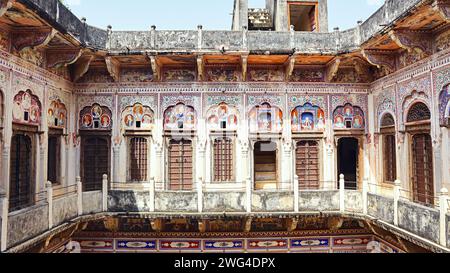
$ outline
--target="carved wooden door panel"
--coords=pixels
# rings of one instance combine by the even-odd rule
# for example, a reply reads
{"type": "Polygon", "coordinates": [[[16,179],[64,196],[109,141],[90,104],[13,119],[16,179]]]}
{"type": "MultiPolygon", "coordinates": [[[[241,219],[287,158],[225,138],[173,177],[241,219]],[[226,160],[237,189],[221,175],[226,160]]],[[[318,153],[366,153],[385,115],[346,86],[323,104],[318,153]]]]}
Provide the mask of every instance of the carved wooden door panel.
{"type": "Polygon", "coordinates": [[[418,134],[413,137],[412,149],[413,159],[413,192],[415,201],[427,204],[433,204],[434,202],[433,168],[432,149],[432,143],[431,138],[429,134],[418,134]]]}
{"type": "Polygon", "coordinates": [[[10,197],[9,195],[10,203],[10,212],[24,208],[32,203],[32,177],[32,142],[29,136],[18,134],[13,137],[11,145],[10,172],[10,197]]]}
{"type": "Polygon", "coordinates": [[[317,141],[301,141],[297,143],[296,156],[296,173],[299,178],[299,185],[300,189],[318,189],[319,187],[320,174],[319,167],[319,149],[317,141]]]}
{"type": "Polygon", "coordinates": [[[193,190],[193,153],[192,142],[189,140],[171,140],[169,146],[169,187],[170,190],[193,190]]]}
{"type": "Polygon", "coordinates": [[[87,137],[83,142],[83,179],[82,177],[83,189],[85,191],[96,191],[102,189],[102,179],[104,174],[107,174],[109,177],[109,145],[108,141],[104,138],[98,137],[87,137]]]}

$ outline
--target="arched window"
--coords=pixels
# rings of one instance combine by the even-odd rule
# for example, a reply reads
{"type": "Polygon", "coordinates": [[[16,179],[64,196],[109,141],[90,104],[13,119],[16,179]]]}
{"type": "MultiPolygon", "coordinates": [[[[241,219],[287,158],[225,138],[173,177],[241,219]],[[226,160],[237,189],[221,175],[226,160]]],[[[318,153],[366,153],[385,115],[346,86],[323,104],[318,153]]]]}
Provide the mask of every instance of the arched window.
{"type": "Polygon", "coordinates": [[[252,109],[249,114],[250,130],[251,133],[278,133],[282,131],[283,127],[283,113],[280,108],[276,107],[277,106],[272,106],[268,103],[264,103],[257,106],[252,109]]]}
{"type": "Polygon", "coordinates": [[[350,104],[347,104],[343,106],[337,107],[333,114],[334,129],[356,129],[360,130],[365,128],[365,117],[364,113],[360,107],[354,106],[350,104]]]}
{"type": "Polygon", "coordinates": [[[292,130],[293,132],[308,131],[323,131],[325,128],[325,114],[323,110],[319,107],[313,105],[309,103],[304,104],[306,105],[296,107],[291,113],[292,130]]]}
{"type": "Polygon", "coordinates": [[[177,104],[177,105],[169,107],[164,113],[164,130],[195,130],[197,121],[196,113],[193,107],[186,105],[182,103],[177,104]]]}
{"type": "Polygon", "coordinates": [[[420,102],[418,102],[413,105],[409,110],[407,117],[407,121],[408,123],[422,121],[431,120],[431,113],[429,109],[424,103],[420,102]]]}
{"type": "Polygon", "coordinates": [[[396,147],[395,124],[395,120],[393,116],[389,113],[385,113],[381,119],[381,127],[380,131],[382,135],[382,147],[383,155],[382,153],[383,161],[383,174],[384,182],[390,183],[394,183],[397,178],[396,153],[396,147]]]}
{"type": "Polygon", "coordinates": [[[385,114],[384,114],[381,120],[381,127],[388,127],[395,126],[395,120],[393,116],[391,114],[387,113],[385,114]]]}

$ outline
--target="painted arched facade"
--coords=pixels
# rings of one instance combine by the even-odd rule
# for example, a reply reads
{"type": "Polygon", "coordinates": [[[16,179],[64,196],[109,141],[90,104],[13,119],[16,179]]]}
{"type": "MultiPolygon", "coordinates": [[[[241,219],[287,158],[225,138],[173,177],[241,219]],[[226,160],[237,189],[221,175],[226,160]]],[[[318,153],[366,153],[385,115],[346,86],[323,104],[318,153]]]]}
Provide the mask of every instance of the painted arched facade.
{"type": "Polygon", "coordinates": [[[25,91],[21,91],[14,97],[13,102],[13,122],[28,125],[32,125],[39,126],[41,123],[41,113],[42,107],[38,97],[34,95],[30,90],[25,91]]]}
{"type": "Polygon", "coordinates": [[[365,116],[363,111],[360,107],[351,105],[353,104],[348,103],[343,106],[340,106],[336,108],[333,114],[333,119],[334,129],[356,129],[360,130],[365,128],[365,116]]]}
{"type": "Polygon", "coordinates": [[[256,106],[251,109],[248,116],[249,118],[249,128],[251,133],[280,133],[283,128],[283,113],[281,109],[275,106],[272,106],[268,103],[263,103],[260,105],[256,106]]]}
{"type": "Polygon", "coordinates": [[[48,127],[51,128],[58,128],[62,129],[67,128],[67,110],[65,104],[60,101],[62,100],[57,99],[56,100],[52,100],[49,107],[47,111],[47,119],[48,127]]]}
{"type": "Polygon", "coordinates": [[[312,103],[307,103],[301,106],[297,106],[291,113],[291,126],[293,132],[310,131],[325,131],[325,114],[324,110],[317,106],[310,104],[312,103]]]}
{"type": "Polygon", "coordinates": [[[122,113],[122,127],[126,130],[152,130],[154,126],[155,120],[155,116],[154,112],[150,107],[142,105],[143,104],[137,103],[133,105],[126,107],[122,113]]]}
{"type": "Polygon", "coordinates": [[[80,129],[85,130],[111,130],[112,126],[112,115],[111,111],[108,107],[102,106],[96,103],[91,106],[87,106],[80,111],[79,119],[79,123],[80,129]]]}
{"type": "Polygon", "coordinates": [[[237,130],[239,122],[239,114],[237,109],[233,106],[231,106],[223,102],[215,106],[212,106],[207,112],[207,125],[209,130],[237,130]]]}
{"type": "Polygon", "coordinates": [[[170,107],[166,109],[163,116],[164,120],[164,130],[195,130],[197,125],[197,120],[196,113],[195,109],[191,106],[185,105],[183,102],[178,104],[170,107]]]}

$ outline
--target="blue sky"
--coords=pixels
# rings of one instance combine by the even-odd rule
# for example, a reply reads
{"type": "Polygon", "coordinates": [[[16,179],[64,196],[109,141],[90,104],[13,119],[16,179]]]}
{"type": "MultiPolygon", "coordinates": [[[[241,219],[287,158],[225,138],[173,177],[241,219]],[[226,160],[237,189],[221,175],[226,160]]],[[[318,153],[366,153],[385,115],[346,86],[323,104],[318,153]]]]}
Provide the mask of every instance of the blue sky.
{"type": "MultiPolygon", "coordinates": [[[[233,0],[129,0],[125,1],[121,0],[65,0],[69,7],[79,18],[86,17],[88,24],[99,27],[104,28],[109,24],[113,26],[113,30],[149,30],[151,25],[156,25],[158,29],[172,30],[175,29],[196,29],[197,25],[201,24],[207,30],[227,30],[231,29],[231,15],[233,8],[233,0]]],[[[384,0],[328,0],[329,10],[329,30],[331,31],[334,27],[339,26],[341,30],[350,28],[356,26],[357,20],[365,20],[379,8],[384,2],[384,0]]],[[[249,7],[261,7],[265,6],[265,0],[249,0],[249,7]]]]}

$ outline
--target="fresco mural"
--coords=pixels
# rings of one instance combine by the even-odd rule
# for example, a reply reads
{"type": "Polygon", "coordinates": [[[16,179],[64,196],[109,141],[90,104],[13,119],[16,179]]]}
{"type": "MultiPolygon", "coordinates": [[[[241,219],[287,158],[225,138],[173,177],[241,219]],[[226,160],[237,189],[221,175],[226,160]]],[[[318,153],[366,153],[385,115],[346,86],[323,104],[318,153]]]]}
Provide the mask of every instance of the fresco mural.
{"type": "Polygon", "coordinates": [[[282,131],[283,127],[283,113],[278,107],[272,106],[268,103],[264,103],[255,107],[249,112],[250,132],[253,133],[260,133],[269,132],[278,133],[282,131]]]}
{"type": "Polygon", "coordinates": [[[333,117],[334,129],[365,129],[365,124],[364,113],[362,109],[356,106],[349,104],[348,104],[339,107],[338,106],[334,112],[333,117]]]}
{"type": "Polygon", "coordinates": [[[450,85],[447,85],[441,93],[439,99],[439,104],[440,122],[441,126],[446,127],[450,127],[450,85]]]}
{"type": "Polygon", "coordinates": [[[47,117],[48,127],[51,128],[58,128],[63,129],[67,127],[67,110],[65,104],[63,103],[58,99],[51,101],[47,113],[47,117]]]}
{"type": "Polygon", "coordinates": [[[196,130],[196,113],[193,107],[186,105],[182,103],[177,104],[177,105],[169,107],[164,113],[164,130],[196,130]]]}
{"type": "Polygon", "coordinates": [[[109,108],[101,106],[98,104],[94,104],[91,106],[85,107],[80,113],[80,129],[84,129],[105,130],[110,130],[112,127],[112,116],[111,111],[109,108]]]}
{"type": "Polygon", "coordinates": [[[35,125],[39,126],[41,121],[41,104],[37,96],[33,95],[31,91],[27,90],[27,92],[21,91],[14,97],[13,104],[13,122],[31,125],[35,125]]]}
{"type": "Polygon", "coordinates": [[[207,121],[208,129],[213,130],[236,130],[238,126],[238,112],[236,108],[228,105],[225,103],[220,103],[220,104],[211,108],[207,113],[207,121]]]}
{"type": "Polygon", "coordinates": [[[155,120],[154,113],[149,106],[144,106],[139,103],[137,103],[132,106],[126,107],[122,114],[122,125],[125,130],[149,130],[153,129],[155,120]]]}
{"type": "Polygon", "coordinates": [[[308,131],[325,131],[325,113],[320,107],[307,103],[302,106],[299,106],[294,109],[291,114],[292,130],[293,132],[308,131]]]}

